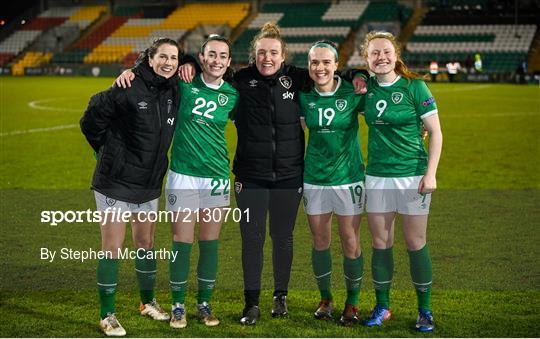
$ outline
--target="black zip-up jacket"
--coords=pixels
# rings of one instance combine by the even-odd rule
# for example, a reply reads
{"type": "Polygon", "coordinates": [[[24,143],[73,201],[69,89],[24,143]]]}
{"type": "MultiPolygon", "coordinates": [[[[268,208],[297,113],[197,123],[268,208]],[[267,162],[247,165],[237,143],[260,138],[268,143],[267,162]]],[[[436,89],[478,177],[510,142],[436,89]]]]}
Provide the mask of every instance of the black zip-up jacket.
{"type": "Polygon", "coordinates": [[[275,182],[302,176],[305,140],[304,135],[300,122],[300,110],[298,102],[298,91],[305,87],[309,79],[307,70],[288,65],[282,65],[281,69],[272,76],[262,77],[254,64],[236,72],[234,78],[235,86],[240,95],[235,117],[235,124],[237,129],[238,141],[233,167],[233,171],[239,181],[246,180],[259,180],[275,182]]]}
{"type": "Polygon", "coordinates": [[[179,104],[178,91],[178,79],[176,75],[168,79],[156,74],[144,61],[132,70],[136,75],[130,88],[124,89],[115,86],[92,97],[80,122],[81,130],[92,147],[97,153],[97,163],[92,182],[92,189],[114,199],[138,204],[158,198],[161,194],[162,182],[168,166],[167,153],[175,130],[177,109],[179,104]]]}

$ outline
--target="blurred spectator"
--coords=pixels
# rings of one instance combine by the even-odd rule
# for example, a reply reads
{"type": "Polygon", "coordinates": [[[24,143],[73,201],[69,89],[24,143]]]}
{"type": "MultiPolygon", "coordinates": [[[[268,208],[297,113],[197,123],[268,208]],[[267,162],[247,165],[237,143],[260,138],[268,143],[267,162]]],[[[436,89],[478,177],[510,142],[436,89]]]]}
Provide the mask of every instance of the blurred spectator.
{"type": "Polygon", "coordinates": [[[474,67],[475,71],[479,73],[483,71],[483,69],[481,57],[479,53],[476,53],[475,56],[474,67]]]}
{"type": "Polygon", "coordinates": [[[429,69],[431,76],[431,80],[436,83],[436,79],[439,71],[439,67],[438,64],[436,60],[432,60],[430,64],[429,69]]]}
{"type": "Polygon", "coordinates": [[[446,63],[446,65],[448,73],[448,78],[450,82],[454,82],[459,70],[461,67],[459,62],[455,61],[446,63]]]}
{"type": "Polygon", "coordinates": [[[516,71],[516,82],[519,83],[523,84],[526,83],[526,76],[528,72],[528,68],[527,61],[524,59],[522,59],[518,64],[516,71]]]}

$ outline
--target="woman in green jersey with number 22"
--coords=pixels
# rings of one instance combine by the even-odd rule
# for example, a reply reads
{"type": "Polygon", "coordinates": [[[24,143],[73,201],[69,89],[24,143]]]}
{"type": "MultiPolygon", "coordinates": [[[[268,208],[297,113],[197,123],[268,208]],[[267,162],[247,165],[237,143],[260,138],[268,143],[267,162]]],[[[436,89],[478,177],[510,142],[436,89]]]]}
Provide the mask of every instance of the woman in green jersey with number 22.
{"type": "Polygon", "coordinates": [[[364,167],[358,137],[358,116],[361,96],[355,94],[352,84],[343,80],[335,74],[338,63],[338,53],[336,47],[332,42],[324,40],[314,43],[308,54],[308,62],[309,74],[315,85],[309,92],[300,92],[300,102],[303,125],[309,129],[309,139],[305,158],[304,181],[304,204],[313,238],[312,259],[313,268],[321,296],[319,306],[313,315],[318,319],[332,319],[333,299],[330,287],[331,283],[332,261],[330,249],[332,222],[332,213],[337,217],[343,255],[343,267],[347,292],[347,297],[340,321],[346,327],[358,322],[357,306],[363,271],[363,261],[359,241],[360,215],[364,208],[364,167]]]}
{"type": "Polygon", "coordinates": [[[370,70],[374,75],[368,81],[368,91],[364,98],[364,107],[365,119],[369,129],[368,140],[368,162],[366,170],[366,208],[369,226],[372,236],[372,271],[377,303],[370,317],[363,323],[367,326],[378,326],[391,317],[389,296],[394,267],[392,250],[394,239],[394,224],[396,213],[401,215],[404,237],[409,257],[412,281],[417,293],[418,305],[418,316],[415,329],[424,332],[433,331],[434,327],[431,306],[432,265],[426,241],[427,222],[432,192],[436,189],[436,172],[442,148],[442,136],[436,103],[427,86],[420,76],[409,71],[401,59],[399,46],[394,36],[386,32],[369,32],[366,37],[362,48],[370,70]],[[429,153],[425,150],[422,138],[422,125],[429,134],[429,153]]]}
{"type": "MultiPolygon", "coordinates": [[[[202,73],[196,75],[192,82],[179,82],[180,102],[177,117],[178,121],[173,141],[170,167],[165,188],[167,200],[167,210],[173,213],[172,230],[173,236],[172,251],[178,255],[170,264],[170,282],[172,298],[172,310],[170,326],[174,328],[183,328],[187,326],[185,306],[191,251],[194,238],[195,223],[199,222],[198,244],[200,253],[197,269],[198,290],[197,301],[198,320],[206,326],[216,326],[220,322],[213,314],[209,304],[215,284],[218,265],[218,240],[222,224],[227,213],[222,207],[229,206],[230,196],[229,161],[225,133],[226,123],[231,118],[238,99],[238,91],[222,79],[231,63],[230,42],[221,36],[213,34],[203,43],[199,57],[202,73]]],[[[125,72],[118,78],[117,83],[127,82],[133,77],[129,72],[125,72]]]]}

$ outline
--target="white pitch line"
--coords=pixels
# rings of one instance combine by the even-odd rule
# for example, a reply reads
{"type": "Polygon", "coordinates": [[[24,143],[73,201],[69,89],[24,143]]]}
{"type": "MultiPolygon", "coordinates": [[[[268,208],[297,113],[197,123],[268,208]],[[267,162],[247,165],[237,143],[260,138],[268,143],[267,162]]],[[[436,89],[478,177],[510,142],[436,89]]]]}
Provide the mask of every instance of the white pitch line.
{"type": "Polygon", "coordinates": [[[59,130],[75,128],[77,128],[80,126],[77,124],[71,124],[67,125],[60,125],[51,127],[43,128],[38,128],[26,130],[18,130],[7,132],[0,133],[0,137],[18,135],[34,133],[46,132],[59,130]]]}
{"type": "Polygon", "coordinates": [[[72,112],[80,112],[82,111],[78,109],[68,108],[56,107],[44,106],[41,104],[65,99],[70,99],[68,98],[50,98],[48,99],[37,100],[29,102],[28,101],[28,106],[34,109],[43,110],[53,111],[72,112]]]}

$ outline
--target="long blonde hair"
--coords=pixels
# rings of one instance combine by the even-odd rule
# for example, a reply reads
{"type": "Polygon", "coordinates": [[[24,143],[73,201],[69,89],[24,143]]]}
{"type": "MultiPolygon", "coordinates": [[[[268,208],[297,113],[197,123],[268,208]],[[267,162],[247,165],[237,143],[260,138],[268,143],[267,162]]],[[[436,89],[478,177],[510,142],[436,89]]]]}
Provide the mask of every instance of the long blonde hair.
{"type": "Polygon", "coordinates": [[[249,61],[251,64],[255,63],[256,57],[256,43],[260,40],[266,38],[275,39],[280,41],[282,50],[282,56],[285,61],[287,55],[287,51],[286,44],[282,37],[281,33],[280,28],[276,23],[272,22],[266,22],[258,33],[253,39],[250,46],[250,50],[249,61]]]}
{"type": "Polygon", "coordinates": [[[366,36],[363,43],[362,48],[363,56],[367,61],[368,53],[368,46],[371,41],[378,38],[382,39],[386,39],[391,42],[395,49],[396,57],[395,72],[400,75],[406,78],[411,79],[424,79],[425,76],[419,74],[415,72],[410,71],[402,59],[401,54],[401,47],[395,36],[391,33],[382,31],[370,31],[366,36]]]}

